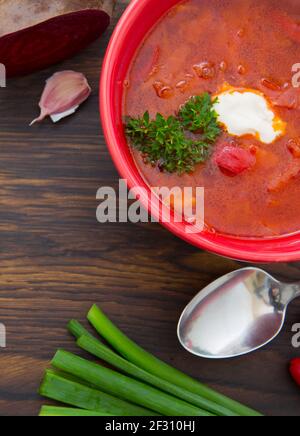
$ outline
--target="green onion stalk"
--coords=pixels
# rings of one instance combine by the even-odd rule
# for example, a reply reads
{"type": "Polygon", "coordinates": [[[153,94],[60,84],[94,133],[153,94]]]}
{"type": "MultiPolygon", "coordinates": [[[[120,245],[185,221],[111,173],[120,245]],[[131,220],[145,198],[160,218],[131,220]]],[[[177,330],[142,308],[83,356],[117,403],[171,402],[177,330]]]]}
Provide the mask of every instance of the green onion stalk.
{"type": "Polygon", "coordinates": [[[211,413],[196,407],[178,398],[172,396],[153,387],[109,369],[89,361],[66,351],[59,350],[54,357],[51,364],[56,368],[84,380],[104,392],[132,403],[137,404],[165,416],[213,416],[211,413]]]}
{"type": "Polygon", "coordinates": [[[58,401],[62,403],[82,409],[95,411],[104,414],[119,416],[153,416],[155,413],[144,408],[131,404],[100,391],[73,381],[72,378],[68,378],[51,370],[47,370],[39,391],[41,395],[50,399],[58,401]]]}
{"type": "Polygon", "coordinates": [[[237,416],[232,411],[221,406],[182,388],[158,377],[140,368],[124,359],[94,338],[90,336],[83,335],[77,340],[77,344],[79,347],[109,364],[126,374],[151,385],[159,389],[185,401],[197,407],[201,408],[219,416],[237,416]]]}
{"type": "Polygon", "coordinates": [[[223,395],[204,385],[152,355],[139,346],[131,340],[114,325],[95,304],[88,313],[88,319],[98,333],[120,354],[128,361],[150,373],[170,383],[180,387],[194,394],[204,398],[225,408],[230,410],[234,413],[241,416],[261,416],[258,412],[231,399],[223,395]]]}

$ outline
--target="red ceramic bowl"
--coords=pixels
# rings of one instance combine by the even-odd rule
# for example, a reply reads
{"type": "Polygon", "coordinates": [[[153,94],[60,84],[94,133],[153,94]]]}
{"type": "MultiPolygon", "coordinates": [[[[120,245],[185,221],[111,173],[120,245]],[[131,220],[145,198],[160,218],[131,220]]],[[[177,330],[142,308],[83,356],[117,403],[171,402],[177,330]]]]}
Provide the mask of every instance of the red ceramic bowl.
{"type": "MultiPolygon", "coordinates": [[[[149,209],[148,200],[151,191],[145,182],[135,164],[124,135],[122,120],[122,106],[123,84],[129,67],[135,53],[149,31],[168,9],[180,1],[178,0],[133,0],[119,22],[112,37],[108,48],[103,67],[100,88],[100,107],[103,129],[110,152],[117,168],[122,177],[127,180],[129,188],[142,187],[147,191],[141,190],[139,194],[141,203],[149,209]]],[[[186,234],[186,223],[176,223],[172,222],[162,224],[176,235],[197,247],[227,257],[244,261],[264,263],[296,261],[300,260],[300,234],[272,239],[244,239],[212,234],[206,231],[200,233],[186,234]]],[[[152,204],[151,212],[161,223],[167,211],[164,207],[158,207],[152,204]]]]}

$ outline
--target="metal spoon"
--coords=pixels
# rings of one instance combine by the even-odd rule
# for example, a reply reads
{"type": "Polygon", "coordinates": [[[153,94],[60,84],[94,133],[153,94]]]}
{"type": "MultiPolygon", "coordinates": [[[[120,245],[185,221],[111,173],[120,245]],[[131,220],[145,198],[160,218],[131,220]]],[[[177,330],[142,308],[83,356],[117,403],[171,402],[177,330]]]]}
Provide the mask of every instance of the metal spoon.
{"type": "Polygon", "coordinates": [[[264,346],[273,340],[280,332],[284,324],[287,308],[290,302],[300,295],[300,284],[288,284],[280,282],[264,271],[257,268],[244,268],[226,275],[215,281],[198,294],[185,309],[178,324],[178,336],[183,347],[193,354],[210,359],[219,359],[237,357],[254,351],[264,346]]]}

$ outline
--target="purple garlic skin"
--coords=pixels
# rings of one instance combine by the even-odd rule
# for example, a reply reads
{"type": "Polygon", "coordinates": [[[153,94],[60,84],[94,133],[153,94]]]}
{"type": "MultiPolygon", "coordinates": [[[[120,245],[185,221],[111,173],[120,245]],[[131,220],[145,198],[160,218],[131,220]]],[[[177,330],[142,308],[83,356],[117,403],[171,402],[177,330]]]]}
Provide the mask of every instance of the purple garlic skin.
{"type": "Polygon", "coordinates": [[[48,79],[39,104],[41,112],[39,117],[32,121],[31,126],[36,123],[44,120],[48,116],[60,114],[68,111],[78,106],[88,99],[91,93],[91,88],[85,76],[81,73],[73,71],[64,71],[53,74],[53,76],[48,79]]]}

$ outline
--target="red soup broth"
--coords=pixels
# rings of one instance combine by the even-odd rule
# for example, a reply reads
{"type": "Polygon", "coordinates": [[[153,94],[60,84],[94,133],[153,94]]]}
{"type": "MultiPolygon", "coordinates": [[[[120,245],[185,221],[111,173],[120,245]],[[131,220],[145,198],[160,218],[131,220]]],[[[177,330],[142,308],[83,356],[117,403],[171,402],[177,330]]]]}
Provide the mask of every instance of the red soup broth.
{"type": "MultiPolygon", "coordinates": [[[[215,95],[226,82],[235,87],[249,88],[263,92],[268,99],[276,98],[292,86],[292,66],[300,62],[300,27],[299,23],[300,9],[299,0],[227,0],[188,0],[179,3],[164,16],[152,30],[139,49],[129,70],[124,95],[124,116],[142,116],[147,109],[153,118],[158,112],[166,116],[177,112],[179,107],[192,96],[208,92],[215,95]],[[198,77],[197,64],[208,63],[208,77],[198,77]]],[[[274,111],[287,125],[285,135],[271,144],[264,144],[253,136],[246,136],[237,139],[240,147],[251,148],[256,152],[256,163],[254,167],[235,176],[229,175],[219,168],[213,156],[204,164],[197,165],[193,173],[180,175],[161,172],[159,168],[146,164],[138,151],[132,150],[137,165],[148,184],[153,187],[205,187],[205,221],[208,228],[219,233],[245,237],[272,237],[297,232],[300,228],[300,201],[299,197],[300,169],[300,108],[278,107],[274,111]]],[[[236,139],[224,132],[213,147],[215,151],[223,144],[236,139]]]]}

